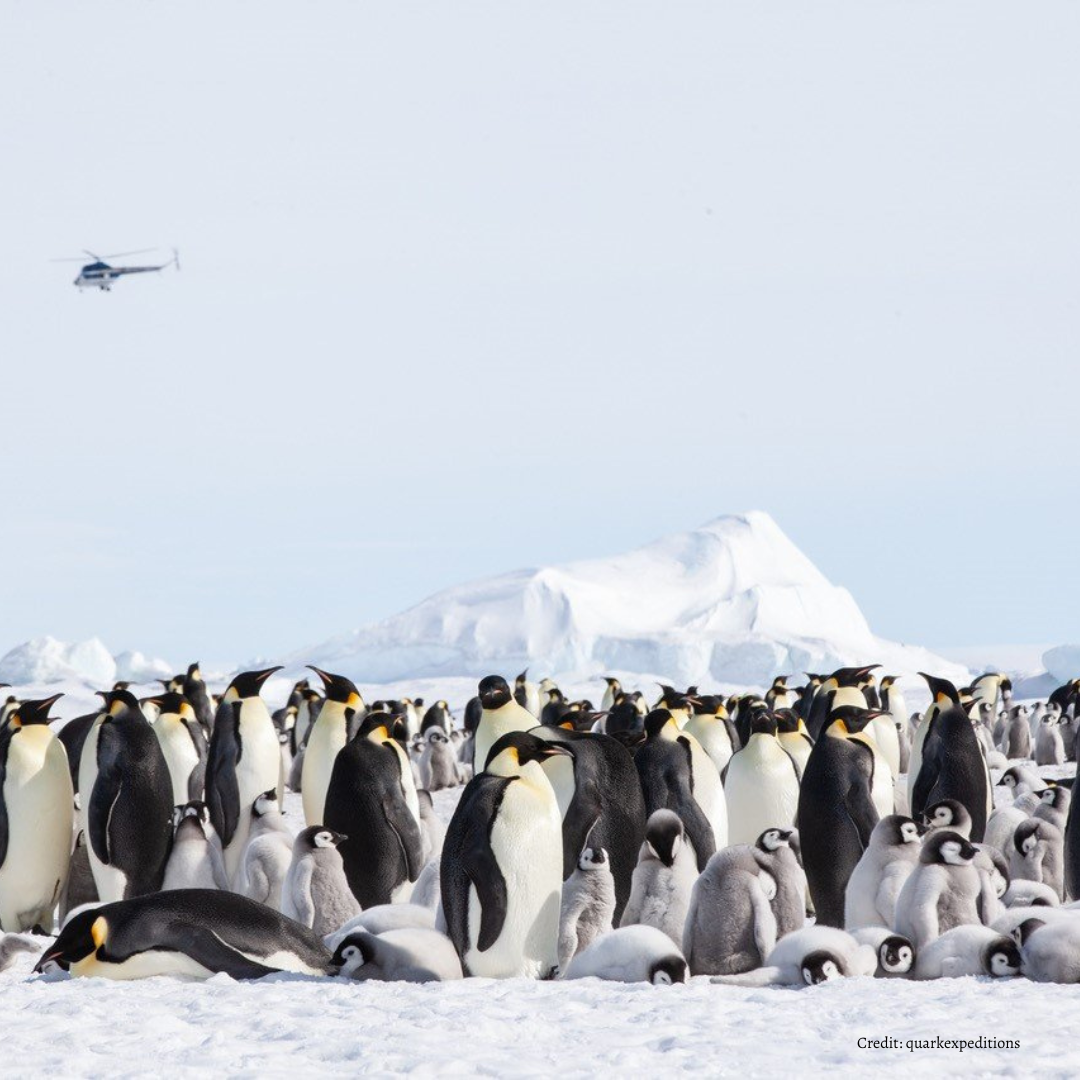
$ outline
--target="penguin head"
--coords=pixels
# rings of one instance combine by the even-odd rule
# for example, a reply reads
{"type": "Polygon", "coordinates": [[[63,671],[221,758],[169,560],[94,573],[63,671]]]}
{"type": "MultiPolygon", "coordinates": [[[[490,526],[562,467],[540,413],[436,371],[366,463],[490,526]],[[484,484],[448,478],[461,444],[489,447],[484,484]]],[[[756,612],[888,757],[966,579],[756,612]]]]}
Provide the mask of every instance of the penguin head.
{"type": "Polygon", "coordinates": [[[1052,784],[1040,791],[1040,802],[1045,805],[1055,809],[1062,810],[1066,809],[1069,801],[1069,790],[1056,784],[1052,784]]]}
{"type": "Polygon", "coordinates": [[[495,742],[489,751],[485,764],[485,771],[503,775],[514,775],[519,772],[520,768],[532,762],[540,762],[557,755],[572,755],[571,751],[566,747],[557,743],[548,742],[527,732],[513,731],[504,735],[495,742]]]}
{"type": "Polygon", "coordinates": [[[881,834],[888,845],[901,845],[910,843],[919,844],[924,830],[910,817],[894,814],[881,819],[874,832],[881,830],[881,834]]]}
{"type": "Polygon", "coordinates": [[[1011,789],[1016,789],[1018,785],[1018,777],[1012,768],[1003,773],[998,783],[1000,786],[1004,786],[1011,789]]]}
{"type": "MultiPolygon", "coordinates": [[[[378,708],[373,706],[372,711],[368,713],[361,724],[355,738],[365,738],[373,742],[380,743],[388,741],[392,736],[393,719],[385,708],[378,708]]],[[[376,703],[377,706],[385,703],[376,703]]]]}
{"type": "Polygon", "coordinates": [[[127,690],[122,690],[99,691],[95,692],[103,699],[103,711],[106,720],[112,719],[122,715],[130,710],[142,716],[138,700],[127,690]]]}
{"type": "Polygon", "coordinates": [[[182,692],[184,681],[184,676],[180,675],[175,675],[167,679],[159,679],[166,692],[182,692]]]}
{"type": "Polygon", "coordinates": [[[765,735],[776,736],[778,727],[777,721],[771,712],[766,709],[757,709],[751,714],[750,730],[751,738],[755,735],[765,735]]]}
{"type": "Polygon", "coordinates": [[[606,850],[602,848],[585,847],[581,853],[578,860],[578,868],[584,871],[589,871],[601,869],[607,866],[609,861],[606,850]]]}
{"type": "Polygon", "coordinates": [[[653,856],[666,866],[671,867],[681,849],[685,836],[683,823],[679,815],[670,810],[661,809],[653,812],[646,823],[646,843],[653,856]]]}
{"type": "Polygon", "coordinates": [[[827,729],[829,734],[845,736],[861,732],[875,717],[889,715],[879,710],[873,710],[853,705],[843,705],[832,710],[829,714],[827,729]]]}
{"type": "MultiPolygon", "coordinates": [[[[1018,943],[1008,936],[1002,935],[988,944],[983,952],[983,965],[986,975],[997,978],[1019,976],[1021,969],[1021,958],[1018,943]]],[[[1027,920],[1032,923],[1039,920],[1027,920]]]]}
{"type": "Polygon", "coordinates": [[[683,956],[674,954],[655,961],[649,969],[648,980],[654,985],[672,985],[676,983],[685,983],[687,976],[687,964],[683,956]]]}
{"type": "Polygon", "coordinates": [[[142,703],[156,704],[160,715],[178,715],[186,719],[195,719],[194,709],[186,697],[181,693],[171,691],[145,699],[142,703]]]}
{"type": "Polygon", "coordinates": [[[349,708],[356,709],[362,706],[362,698],[355,684],[347,677],[327,672],[312,665],[307,665],[309,669],[316,673],[323,682],[326,700],[337,702],[349,708]]]}
{"type": "Polygon", "coordinates": [[[329,829],[322,825],[308,826],[298,834],[296,842],[297,846],[304,850],[327,849],[334,849],[347,840],[348,836],[329,829]]]}
{"type": "Polygon", "coordinates": [[[1039,819],[1029,818],[1016,827],[1013,839],[1016,850],[1021,857],[1030,856],[1036,853],[1040,841],[1044,840],[1046,831],[1042,827],[1045,823],[1039,819]]]}
{"type": "Polygon", "coordinates": [[[1057,725],[1058,721],[1056,713],[1048,710],[1040,719],[1040,725],[1044,727],[1049,728],[1057,725]]]}
{"type": "Polygon", "coordinates": [[[47,725],[50,721],[49,712],[52,706],[64,694],[57,694],[45,699],[18,702],[12,712],[8,715],[7,722],[15,729],[38,725],[47,725]]]}
{"type": "Polygon", "coordinates": [[[890,689],[897,681],[897,677],[892,675],[883,675],[880,680],[879,685],[882,690],[890,689]]]}
{"type": "Polygon", "coordinates": [[[481,680],[478,686],[478,696],[484,710],[497,710],[509,704],[513,698],[509,687],[505,679],[497,675],[490,675],[481,680]]]}
{"type": "Polygon", "coordinates": [[[188,836],[198,835],[204,838],[208,838],[208,833],[211,827],[208,807],[205,802],[194,800],[173,808],[173,828],[178,838],[182,830],[188,836]]]}
{"type": "Polygon", "coordinates": [[[914,948],[910,940],[900,935],[892,934],[883,939],[878,948],[878,963],[882,970],[890,975],[902,975],[908,973],[912,969],[915,958],[914,948]]]}
{"type": "Polygon", "coordinates": [[[449,744],[449,739],[440,727],[431,727],[428,732],[426,738],[427,743],[431,745],[444,744],[449,744]]]}
{"type": "Polygon", "coordinates": [[[45,950],[34,969],[34,973],[42,973],[56,967],[67,972],[74,965],[95,954],[102,955],[109,933],[108,921],[99,907],[91,907],[72,916],[63,928],[53,944],[45,950]]]}
{"type": "Polygon", "coordinates": [[[944,799],[924,810],[924,820],[927,826],[933,829],[945,828],[970,833],[972,822],[971,815],[963,804],[953,799],[944,799]]]}
{"type": "Polygon", "coordinates": [[[950,830],[940,830],[930,834],[924,844],[920,856],[920,861],[925,864],[932,864],[958,866],[969,866],[979,851],[971,842],[958,833],[950,830]]]}
{"type": "Polygon", "coordinates": [[[528,667],[516,676],[515,681],[515,688],[524,688],[527,681],[528,671],[528,667]]]}
{"type": "Polygon", "coordinates": [[[842,962],[836,954],[828,950],[815,950],[806,955],[801,964],[801,974],[806,985],[815,985],[843,977],[844,973],[844,967],[842,962]]]}
{"type": "Polygon", "coordinates": [[[1021,946],[1025,945],[1033,934],[1047,925],[1045,920],[1032,917],[1025,920],[1016,926],[1012,932],[1012,936],[1015,943],[1021,946]]]}
{"type": "Polygon", "coordinates": [[[331,965],[341,975],[357,978],[361,968],[375,959],[376,951],[375,935],[365,930],[359,929],[351,932],[341,940],[331,960],[331,965]]]}
{"type": "Polygon", "coordinates": [[[660,736],[670,723],[673,728],[677,728],[671,713],[667,708],[656,708],[645,717],[644,724],[644,729],[649,740],[660,736]]]}
{"type": "Polygon", "coordinates": [[[256,797],[253,804],[252,810],[253,816],[259,818],[271,813],[279,812],[279,806],[276,789],[272,788],[256,797]]]}
{"type": "Polygon", "coordinates": [[[920,676],[925,680],[930,690],[934,703],[943,709],[960,704],[960,695],[954,684],[948,680],[936,677],[923,672],[919,672],[920,676]]]}
{"type": "Polygon", "coordinates": [[[784,708],[776,710],[772,714],[776,725],[777,733],[789,734],[799,732],[802,721],[800,717],[792,709],[784,708]]]}
{"type": "Polygon", "coordinates": [[[187,669],[186,678],[193,682],[203,682],[199,662],[195,661],[190,664],[187,669]]]}
{"type": "Polygon", "coordinates": [[[244,672],[239,674],[233,678],[223,697],[224,702],[235,702],[245,699],[258,697],[264,684],[272,675],[281,670],[281,666],[276,666],[267,669],[244,672]]]}
{"type": "Polygon", "coordinates": [[[774,852],[781,848],[790,846],[790,841],[794,830],[775,828],[768,828],[757,839],[756,846],[763,851],[774,852]]]}

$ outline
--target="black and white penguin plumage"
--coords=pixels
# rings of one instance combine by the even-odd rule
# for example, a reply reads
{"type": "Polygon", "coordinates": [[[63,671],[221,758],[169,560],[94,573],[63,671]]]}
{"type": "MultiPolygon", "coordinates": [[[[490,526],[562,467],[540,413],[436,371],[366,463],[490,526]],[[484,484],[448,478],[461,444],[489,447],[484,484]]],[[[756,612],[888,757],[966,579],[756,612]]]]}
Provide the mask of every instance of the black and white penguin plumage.
{"type": "Polygon", "coordinates": [[[330,673],[309,665],[323,682],[325,693],[323,704],[308,734],[302,770],[301,786],[305,821],[308,826],[324,823],[326,796],[337,755],[349,740],[351,721],[358,715],[362,718],[366,710],[363,700],[355,684],[344,676],[330,673]]]}
{"type": "Polygon", "coordinates": [[[872,926],[848,931],[854,939],[860,943],[869,945],[876,950],[878,961],[877,969],[874,974],[878,978],[893,978],[907,976],[914,965],[915,959],[914,947],[909,940],[900,935],[893,933],[889,928],[881,926],[872,926]]]}
{"type": "Polygon", "coordinates": [[[1059,829],[1064,834],[1071,804],[1071,793],[1069,789],[1056,783],[1051,783],[1039,793],[1040,803],[1034,810],[1031,816],[1039,819],[1048,821],[1059,829]]]}
{"type": "Polygon", "coordinates": [[[700,871],[715,851],[727,845],[728,827],[726,801],[716,767],[694,737],[679,729],[670,712],[665,709],[656,709],[644,720],[647,740],[638,750],[634,760],[641,782],[647,815],[664,808],[675,811],[683,821],[687,838],[693,847],[700,871]]]}
{"type": "Polygon", "coordinates": [[[733,755],[739,750],[740,744],[735,726],[729,718],[723,700],[718,697],[697,697],[693,703],[693,714],[682,729],[696,738],[722,775],[733,755]]]}
{"type": "Polygon", "coordinates": [[[965,925],[952,928],[927,944],[919,951],[910,977],[917,980],[971,976],[1012,977],[1021,974],[1021,957],[1019,947],[1012,938],[1001,934],[987,926],[977,925],[965,925]]]}
{"type": "Polygon", "coordinates": [[[325,799],[324,826],[349,837],[339,847],[350,888],[363,909],[401,899],[418,877],[423,866],[423,848],[418,801],[411,768],[405,754],[390,735],[388,714],[372,712],[364,721],[359,732],[337,755],[325,799]]]}
{"type": "Polygon", "coordinates": [[[549,978],[557,974],[560,906],[563,876],[562,823],[556,795],[540,763],[551,756],[568,753],[566,747],[524,732],[510,731],[493,745],[483,771],[467,784],[447,831],[441,863],[442,902],[447,932],[458,951],[466,974],[498,978],[514,977],[549,978]]]}
{"type": "Polygon", "coordinates": [[[197,721],[202,729],[207,741],[211,735],[214,721],[214,709],[201,672],[199,662],[197,661],[190,664],[184,676],[180,691],[185,699],[191,704],[197,721]]]}
{"type": "Polygon", "coordinates": [[[729,812],[729,841],[733,844],[753,844],[764,830],[771,828],[792,828],[798,807],[800,779],[798,766],[777,738],[777,721],[771,713],[761,709],[752,718],[748,742],[731,758],[723,778],[725,795],[729,812]]]}
{"type": "Polygon", "coordinates": [[[570,731],[562,727],[541,727],[533,729],[533,734],[564,747],[569,753],[544,759],[542,766],[555,792],[563,822],[563,875],[566,880],[578,866],[573,851],[581,852],[586,846],[605,849],[615,885],[615,921],[617,925],[630,895],[631,880],[645,833],[646,816],[644,799],[634,761],[626,747],[612,737],[599,733],[570,731]]]}
{"type": "Polygon", "coordinates": [[[560,923],[558,952],[560,969],[565,970],[573,956],[590,945],[595,939],[612,930],[615,907],[615,888],[607,853],[601,848],[586,847],[580,854],[574,872],[563,882],[560,909],[560,923]]]}
{"type": "Polygon", "coordinates": [[[180,975],[205,979],[222,972],[235,979],[257,979],[282,970],[319,976],[332,973],[331,955],[321,939],[309,929],[265,906],[231,892],[193,889],[156,894],[104,905],[75,914],[40,959],[35,971],[42,972],[59,967],[72,975],[128,980],[163,975],[180,975]]]}
{"type": "Polygon", "coordinates": [[[286,915],[311,928],[323,939],[360,914],[360,906],[350,889],[338,847],[348,837],[316,824],[303,829],[294,842],[291,864],[283,886],[281,911],[286,915]]]}
{"type": "Polygon", "coordinates": [[[81,824],[88,840],[88,853],[99,896],[104,903],[156,893],[161,888],[172,839],[172,783],[165,757],[151,726],[145,721],[137,700],[127,690],[104,692],[104,708],[86,737],[80,765],[81,824]]]}
{"type": "Polygon", "coordinates": [[[378,935],[362,929],[350,931],[338,944],[332,961],[341,976],[358,981],[377,981],[422,983],[451,981],[463,978],[461,963],[453,944],[446,935],[432,928],[409,927],[389,930],[378,935]]]}
{"type": "Polygon", "coordinates": [[[424,714],[420,727],[420,734],[424,735],[433,727],[441,728],[448,736],[453,727],[453,719],[448,705],[445,700],[439,700],[430,706],[424,714]]]}
{"type": "Polygon", "coordinates": [[[43,700],[17,702],[0,732],[0,931],[14,933],[37,928],[49,933],[53,923],[53,910],[60,897],[67,877],[72,834],[74,795],[64,747],[49,726],[49,711],[61,694],[43,700]]]}
{"type": "Polygon", "coordinates": [[[77,717],[66,722],[57,732],[57,736],[65,748],[74,792],[79,795],[79,777],[83,746],[90,731],[100,715],[100,711],[77,717]]]}
{"type": "Polygon", "coordinates": [[[1014,834],[1009,861],[1009,879],[1029,880],[1045,884],[1051,888],[1060,899],[1064,899],[1064,838],[1062,832],[1051,822],[1035,818],[1030,818],[1018,826],[1014,834]]]}
{"type": "Polygon", "coordinates": [[[786,985],[791,986],[815,985],[842,977],[857,976],[874,976],[878,967],[877,950],[871,945],[863,943],[844,931],[830,926],[814,925],[789,934],[778,942],[760,968],[740,974],[714,976],[711,982],[744,986],[786,985]]]}
{"type": "Polygon", "coordinates": [[[936,711],[928,710],[923,722],[926,729],[921,748],[919,770],[911,790],[910,811],[913,818],[919,818],[928,806],[946,799],[955,799],[966,807],[972,818],[971,839],[975,842],[982,842],[992,806],[992,792],[987,764],[970,719],[959,701],[955,688],[945,681],[925,676],[940,700],[943,696],[948,704],[937,702],[936,711]]]}
{"type": "Polygon", "coordinates": [[[61,926],[65,923],[70,912],[86,904],[99,904],[100,902],[89,859],[85,834],[81,828],[76,828],[74,837],[67,878],[60,897],[59,916],[61,926]]]}
{"type": "Polygon", "coordinates": [[[478,694],[481,710],[474,736],[474,768],[478,771],[483,769],[491,748],[503,735],[513,731],[527,731],[536,726],[536,719],[531,712],[515,700],[505,679],[493,674],[481,680],[478,687],[478,694]]]}
{"type": "Polygon", "coordinates": [[[870,926],[892,927],[895,914],[896,901],[904,884],[918,862],[921,849],[921,832],[915,821],[902,815],[890,815],[878,821],[871,834],[869,843],[849,879],[845,892],[845,929],[850,931],[870,926]]]}
{"type": "Polygon", "coordinates": [[[856,706],[843,706],[832,713],[829,728],[836,724],[838,735],[823,731],[808,759],[800,788],[798,818],[802,858],[818,923],[838,928],[844,925],[845,890],[851,875],[869,844],[871,834],[880,817],[871,796],[875,762],[872,751],[864,742],[847,737],[848,733],[861,731],[870,720],[870,710],[856,706]]]}
{"type": "Polygon", "coordinates": [[[687,963],[681,952],[665,934],[651,926],[635,925],[620,928],[602,936],[574,957],[563,977],[569,980],[591,977],[620,982],[646,982],[655,985],[668,985],[687,982],[687,963]]]}
{"type": "Polygon", "coordinates": [[[270,788],[253,801],[249,834],[234,890],[277,910],[281,909],[284,883],[292,861],[293,834],[284,819],[275,788],[270,788]]]}
{"type": "Polygon", "coordinates": [[[215,717],[209,749],[205,794],[213,825],[223,844],[226,869],[235,888],[239,867],[247,842],[251,819],[251,808],[256,798],[270,788],[277,788],[279,799],[282,795],[281,759],[276,730],[260,692],[267,679],[281,668],[241,673],[234,678],[222,697],[215,717]]]}
{"type": "Polygon", "coordinates": [[[214,832],[205,802],[194,800],[175,807],[173,813],[173,844],[166,867],[162,891],[195,888],[227,890],[229,886],[219,839],[214,832]]]}
{"type": "Polygon", "coordinates": [[[161,746],[171,776],[173,804],[177,806],[203,798],[208,750],[207,741],[192,704],[180,694],[168,693],[148,700],[154,701],[160,710],[152,728],[161,746]]]}

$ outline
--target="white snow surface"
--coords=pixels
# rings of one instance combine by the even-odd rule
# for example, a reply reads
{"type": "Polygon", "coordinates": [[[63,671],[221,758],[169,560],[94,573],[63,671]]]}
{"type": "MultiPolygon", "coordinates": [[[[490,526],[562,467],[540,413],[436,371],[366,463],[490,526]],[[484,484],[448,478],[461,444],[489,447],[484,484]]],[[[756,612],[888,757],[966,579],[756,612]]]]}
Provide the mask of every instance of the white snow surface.
{"type": "Polygon", "coordinates": [[[594,675],[602,670],[661,674],[671,683],[767,685],[776,673],[834,668],[848,664],[878,662],[903,675],[926,669],[963,683],[967,670],[924,649],[876,638],[848,590],[830,583],[765,512],[755,511],[720,517],[690,532],[670,535],[625,554],[503,574],[443,590],[401,614],[282,658],[288,672],[312,662],[362,681],[389,682],[409,677],[472,676],[531,667],[535,673],[594,675]]]}

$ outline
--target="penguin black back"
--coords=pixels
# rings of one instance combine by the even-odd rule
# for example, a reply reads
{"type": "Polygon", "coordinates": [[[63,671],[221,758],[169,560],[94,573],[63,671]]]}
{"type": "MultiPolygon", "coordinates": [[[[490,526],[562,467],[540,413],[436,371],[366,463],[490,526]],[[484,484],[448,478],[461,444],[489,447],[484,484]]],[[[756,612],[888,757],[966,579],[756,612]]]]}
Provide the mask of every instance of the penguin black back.
{"type": "Polygon", "coordinates": [[[66,749],[74,792],[79,794],[79,773],[82,750],[88,735],[98,714],[91,713],[70,720],[61,728],[57,732],[57,736],[66,749]]]}

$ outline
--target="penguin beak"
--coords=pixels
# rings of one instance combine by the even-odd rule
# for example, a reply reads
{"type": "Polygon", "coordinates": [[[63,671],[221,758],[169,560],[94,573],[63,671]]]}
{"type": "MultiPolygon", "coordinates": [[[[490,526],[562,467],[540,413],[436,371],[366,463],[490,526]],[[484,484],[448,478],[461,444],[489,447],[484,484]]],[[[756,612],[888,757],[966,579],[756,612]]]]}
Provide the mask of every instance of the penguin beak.
{"type": "Polygon", "coordinates": [[[538,756],[542,758],[548,758],[561,755],[572,756],[572,752],[563,745],[556,743],[550,743],[542,750],[538,752],[538,756]]]}

